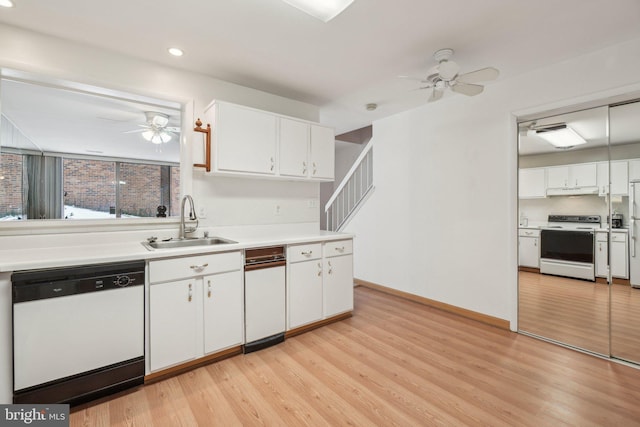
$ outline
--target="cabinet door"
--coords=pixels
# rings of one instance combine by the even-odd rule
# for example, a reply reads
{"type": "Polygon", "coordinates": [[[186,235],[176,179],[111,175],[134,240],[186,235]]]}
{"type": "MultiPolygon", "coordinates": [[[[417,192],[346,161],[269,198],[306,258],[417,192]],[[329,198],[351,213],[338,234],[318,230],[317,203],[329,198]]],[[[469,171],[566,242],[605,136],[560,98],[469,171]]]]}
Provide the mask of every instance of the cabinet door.
{"type": "Polygon", "coordinates": [[[204,347],[204,353],[206,354],[242,344],[244,332],[244,305],[242,271],[233,271],[204,277],[203,282],[204,347]]]}
{"type": "Polygon", "coordinates": [[[315,125],[311,125],[310,154],[310,177],[323,180],[334,180],[335,147],[335,138],[333,129],[315,125]]]}
{"type": "Polygon", "coordinates": [[[611,273],[612,277],[627,279],[629,276],[628,272],[626,235],[619,233],[611,233],[611,243],[610,247],[611,255],[611,273]]]}
{"type": "Polygon", "coordinates": [[[288,300],[288,329],[292,329],[302,325],[321,320],[323,315],[322,305],[323,301],[322,260],[317,258],[317,260],[307,261],[289,264],[289,280],[287,284],[288,300]]]}
{"type": "Polygon", "coordinates": [[[538,237],[531,237],[519,236],[519,266],[535,268],[539,268],[539,254],[538,237]]]}
{"type": "Polygon", "coordinates": [[[608,277],[608,242],[607,233],[596,233],[595,258],[595,277],[608,277]]]}
{"type": "Polygon", "coordinates": [[[202,302],[196,288],[197,284],[195,280],[184,280],[182,281],[170,282],[150,285],[149,305],[150,325],[150,367],[152,371],[164,368],[193,359],[199,355],[198,349],[197,324],[198,314],[196,306],[202,302]]]}
{"type": "Polygon", "coordinates": [[[568,166],[559,166],[555,167],[551,167],[547,168],[547,188],[566,188],[569,183],[569,170],[568,166]]]}
{"type": "Polygon", "coordinates": [[[279,118],[279,171],[280,175],[302,177],[306,177],[309,171],[308,160],[310,129],[310,124],[285,118],[279,118]]]}
{"type": "Polygon", "coordinates": [[[593,187],[597,186],[597,166],[594,162],[589,164],[582,164],[572,165],[570,171],[570,178],[569,187],[593,187]]]}
{"type": "Polygon", "coordinates": [[[628,195],[629,186],[628,169],[628,161],[616,161],[611,163],[611,194],[616,195],[628,195]]]}
{"type": "Polygon", "coordinates": [[[328,317],[353,310],[353,264],[352,255],[345,255],[324,259],[324,277],[323,291],[324,295],[324,317],[328,317]]]}
{"type": "Polygon", "coordinates": [[[546,184],[545,180],[546,172],[546,168],[533,168],[529,169],[520,169],[519,174],[519,198],[537,198],[546,196],[546,184]]]}
{"type": "Polygon", "coordinates": [[[229,104],[221,103],[217,105],[217,122],[213,124],[215,137],[215,152],[213,161],[219,170],[226,171],[244,172],[264,174],[275,174],[276,136],[276,117],[272,114],[229,104]]]}

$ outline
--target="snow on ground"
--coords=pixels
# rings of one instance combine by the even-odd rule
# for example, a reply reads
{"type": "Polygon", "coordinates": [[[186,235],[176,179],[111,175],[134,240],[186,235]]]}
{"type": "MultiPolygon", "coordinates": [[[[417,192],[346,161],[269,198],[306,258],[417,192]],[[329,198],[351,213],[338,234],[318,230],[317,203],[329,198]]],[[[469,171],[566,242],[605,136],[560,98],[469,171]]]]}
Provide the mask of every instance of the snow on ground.
{"type": "MultiPolygon", "coordinates": [[[[112,218],[116,218],[115,214],[109,214],[109,212],[103,212],[72,206],[65,205],[64,210],[64,215],[65,219],[91,219],[112,218]]],[[[3,217],[0,217],[0,221],[18,220],[22,219],[20,216],[11,215],[3,217]]],[[[123,214],[122,217],[125,218],[137,218],[137,216],[123,214]]]]}

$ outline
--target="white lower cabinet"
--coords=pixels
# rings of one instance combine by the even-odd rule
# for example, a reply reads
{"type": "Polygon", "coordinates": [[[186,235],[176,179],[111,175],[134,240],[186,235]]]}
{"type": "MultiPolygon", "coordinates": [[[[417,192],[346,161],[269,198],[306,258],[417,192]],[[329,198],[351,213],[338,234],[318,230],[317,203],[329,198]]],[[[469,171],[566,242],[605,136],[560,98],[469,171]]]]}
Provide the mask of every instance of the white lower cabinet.
{"type": "Polygon", "coordinates": [[[152,371],[194,359],[198,356],[198,311],[195,307],[201,303],[201,297],[197,291],[198,283],[193,279],[152,285],[150,289],[149,303],[150,307],[150,367],[152,371]]]}
{"type": "Polygon", "coordinates": [[[204,353],[208,354],[243,343],[243,329],[244,305],[242,287],[243,280],[242,271],[238,271],[226,272],[204,277],[203,282],[203,306],[204,328],[204,353]]]}
{"type": "Polygon", "coordinates": [[[611,273],[612,277],[627,279],[629,278],[628,265],[627,235],[626,231],[620,232],[612,231],[611,236],[610,252],[611,262],[611,273]]]}
{"type": "Polygon", "coordinates": [[[323,288],[322,247],[320,243],[313,244],[293,245],[288,247],[287,255],[289,259],[287,296],[288,304],[287,329],[291,329],[321,320],[323,316],[323,288]]]}
{"type": "Polygon", "coordinates": [[[242,255],[239,251],[226,253],[175,258],[149,262],[149,367],[152,372],[190,361],[243,343],[244,315],[244,305],[242,255]]]}
{"type": "Polygon", "coordinates": [[[353,272],[352,239],[320,243],[312,243],[288,246],[287,253],[288,260],[287,301],[287,329],[289,330],[312,323],[353,310],[353,272]]]}
{"type": "Polygon", "coordinates": [[[540,253],[539,244],[540,230],[528,229],[519,229],[519,237],[518,241],[519,245],[518,257],[519,261],[518,265],[522,267],[539,268],[539,263],[540,253]]]}
{"type": "Polygon", "coordinates": [[[324,265],[323,274],[323,313],[325,318],[353,310],[353,269],[352,240],[342,240],[323,243],[323,250],[324,265]]]}
{"type": "Polygon", "coordinates": [[[595,273],[596,277],[608,277],[610,267],[612,278],[629,279],[629,274],[628,268],[627,231],[618,231],[611,231],[611,241],[609,245],[608,233],[606,231],[596,232],[595,261],[595,273]]]}
{"type": "Polygon", "coordinates": [[[595,277],[608,277],[608,238],[606,230],[601,232],[596,232],[595,255],[595,277]]]}

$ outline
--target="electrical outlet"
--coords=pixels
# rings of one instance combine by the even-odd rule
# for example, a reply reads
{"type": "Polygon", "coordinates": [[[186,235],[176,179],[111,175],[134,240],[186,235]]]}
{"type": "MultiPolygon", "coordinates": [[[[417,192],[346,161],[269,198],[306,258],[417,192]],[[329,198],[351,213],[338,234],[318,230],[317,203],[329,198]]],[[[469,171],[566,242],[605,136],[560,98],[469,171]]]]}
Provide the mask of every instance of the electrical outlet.
{"type": "Polygon", "coordinates": [[[318,203],[316,199],[309,199],[308,202],[308,208],[316,208],[318,207],[318,203]]]}
{"type": "Polygon", "coordinates": [[[281,207],[280,205],[276,205],[275,208],[275,213],[273,213],[277,216],[281,215],[281,207]]]}
{"type": "Polygon", "coordinates": [[[202,219],[205,219],[206,217],[206,209],[204,207],[200,207],[198,214],[198,217],[202,219]]]}

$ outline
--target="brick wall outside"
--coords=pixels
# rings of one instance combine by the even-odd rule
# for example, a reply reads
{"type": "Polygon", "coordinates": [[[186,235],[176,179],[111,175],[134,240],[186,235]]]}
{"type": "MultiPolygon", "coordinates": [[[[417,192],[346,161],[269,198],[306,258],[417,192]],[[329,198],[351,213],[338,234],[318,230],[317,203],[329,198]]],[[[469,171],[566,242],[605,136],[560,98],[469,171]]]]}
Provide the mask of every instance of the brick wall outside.
{"type": "Polygon", "coordinates": [[[17,216],[22,214],[22,195],[20,190],[22,187],[22,155],[5,153],[0,154],[0,177],[4,177],[0,181],[0,217],[8,215],[17,216]]]}
{"type": "MultiPolygon", "coordinates": [[[[156,213],[158,205],[163,204],[169,208],[168,215],[178,215],[180,190],[179,186],[180,178],[179,167],[171,167],[166,179],[171,186],[165,193],[171,200],[162,200],[162,191],[161,166],[129,163],[120,163],[121,207],[122,213],[137,216],[154,217],[156,213]]],[[[63,159],[64,204],[108,213],[116,204],[116,163],[112,161],[73,159],[63,159]]],[[[0,176],[5,176],[0,182],[0,217],[7,215],[20,215],[22,206],[22,155],[2,153],[0,157],[0,176]]]]}
{"type": "Polygon", "coordinates": [[[110,207],[115,205],[115,162],[105,161],[74,159],[64,159],[63,164],[63,180],[64,184],[63,189],[65,193],[64,204],[103,212],[109,212],[110,207]]]}

